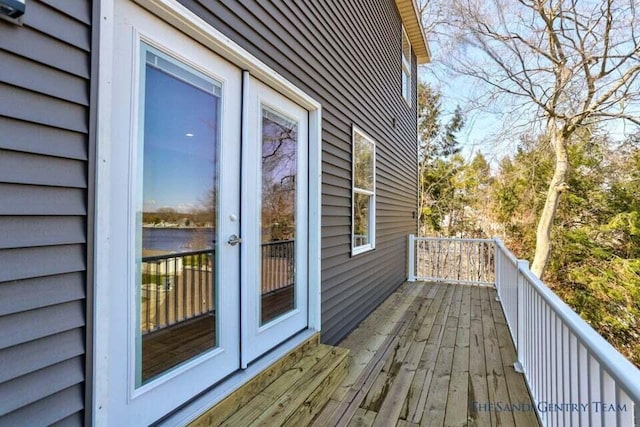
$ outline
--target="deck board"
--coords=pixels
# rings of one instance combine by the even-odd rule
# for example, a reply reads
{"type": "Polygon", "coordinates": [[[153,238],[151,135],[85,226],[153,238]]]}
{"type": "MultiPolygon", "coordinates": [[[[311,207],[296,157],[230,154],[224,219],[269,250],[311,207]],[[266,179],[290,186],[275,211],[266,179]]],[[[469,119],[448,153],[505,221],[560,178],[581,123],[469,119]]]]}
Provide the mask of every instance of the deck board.
{"type": "MultiPolygon", "coordinates": [[[[487,380],[489,395],[489,400],[493,402],[509,402],[508,391],[503,371],[503,367],[493,315],[492,305],[488,290],[481,293],[482,320],[487,380]]],[[[491,415],[497,418],[496,424],[503,426],[514,426],[515,422],[511,411],[493,411],[491,415]]]]}
{"type": "Polygon", "coordinates": [[[531,399],[522,376],[512,368],[516,355],[501,307],[495,299],[496,294],[493,288],[476,286],[418,283],[406,283],[395,293],[339,345],[351,349],[351,370],[313,425],[372,426],[534,426],[539,424],[533,412],[513,412],[492,410],[491,404],[531,404],[531,399]]]}

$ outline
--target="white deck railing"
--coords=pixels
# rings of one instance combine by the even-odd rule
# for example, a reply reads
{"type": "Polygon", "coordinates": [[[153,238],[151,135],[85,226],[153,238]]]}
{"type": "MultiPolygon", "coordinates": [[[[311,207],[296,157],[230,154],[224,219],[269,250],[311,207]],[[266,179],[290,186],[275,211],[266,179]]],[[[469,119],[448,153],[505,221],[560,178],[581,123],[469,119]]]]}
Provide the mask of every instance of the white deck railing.
{"type": "Polygon", "coordinates": [[[409,239],[409,281],[424,281],[494,285],[497,291],[517,353],[516,370],[523,373],[541,423],[546,426],[640,426],[640,371],[605,340],[529,270],[528,262],[517,259],[499,239],[422,238],[411,235],[409,239]]]}

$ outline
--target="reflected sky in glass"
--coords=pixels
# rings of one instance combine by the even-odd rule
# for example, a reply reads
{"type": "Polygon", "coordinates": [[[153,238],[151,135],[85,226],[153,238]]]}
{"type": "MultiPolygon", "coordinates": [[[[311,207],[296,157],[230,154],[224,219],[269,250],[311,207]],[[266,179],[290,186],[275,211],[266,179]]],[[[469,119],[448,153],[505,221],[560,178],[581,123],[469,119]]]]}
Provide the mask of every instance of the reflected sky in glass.
{"type": "Polygon", "coordinates": [[[172,208],[181,212],[188,212],[195,208],[200,208],[213,187],[215,176],[215,152],[218,142],[218,131],[217,126],[220,104],[220,98],[193,86],[147,64],[144,128],[144,175],[143,180],[144,190],[143,211],[154,212],[162,208],[172,208]]]}

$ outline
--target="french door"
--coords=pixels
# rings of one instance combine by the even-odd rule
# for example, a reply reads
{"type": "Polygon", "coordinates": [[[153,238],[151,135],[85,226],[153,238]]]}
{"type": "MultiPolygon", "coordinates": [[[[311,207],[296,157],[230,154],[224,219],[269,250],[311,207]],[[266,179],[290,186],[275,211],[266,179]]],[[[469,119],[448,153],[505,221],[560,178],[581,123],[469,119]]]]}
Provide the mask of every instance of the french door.
{"type": "Polygon", "coordinates": [[[112,90],[108,185],[97,190],[109,192],[109,246],[109,282],[97,286],[108,286],[110,298],[104,328],[108,335],[110,419],[146,424],[160,408],[173,408],[251,362],[308,326],[308,111],[211,51],[128,1],[115,2],[114,61],[112,90]]]}
{"type": "Polygon", "coordinates": [[[245,243],[242,249],[242,366],[246,367],[249,362],[307,326],[308,312],[307,256],[308,222],[308,112],[304,109],[245,73],[245,96],[243,160],[242,192],[243,232],[245,243]]]}

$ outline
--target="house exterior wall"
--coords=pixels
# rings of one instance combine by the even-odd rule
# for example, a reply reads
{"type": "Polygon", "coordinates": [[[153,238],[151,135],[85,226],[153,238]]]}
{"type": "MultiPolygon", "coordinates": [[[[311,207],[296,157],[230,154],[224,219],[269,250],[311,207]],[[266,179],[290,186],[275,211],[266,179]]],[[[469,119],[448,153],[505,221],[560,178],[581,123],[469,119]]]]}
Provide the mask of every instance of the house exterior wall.
{"type": "MultiPolygon", "coordinates": [[[[91,371],[88,361],[87,331],[92,329],[90,299],[92,207],[92,134],[95,79],[91,80],[93,51],[92,10],[97,2],[69,2],[61,0],[29,0],[23,27],[0,21],[0,425],[83,425],[91,371]]],[[[404,281],[406,274],[406,235],[416,232],[417,152],[415,93],[410,107],[401,96],[401,20],[393,0],[298,2],[219,2],[180,0],[183,4],[315,99],[323,104],[322,140],[322,341],[336,344],[404,281]],[[352,131],[353,125],[367,133],[376,142],[376,250],[351,257],[352,131]]]]}
{"type": "Polygon", "coordinates": [[[323,141],[322,164],[322,338],[325,343],[336,344],[406,279],[407,234],[416,233],[417,185],[417,122],[414,92],[411,107],[401,96],[401,18],[393,0],[377,0],[373,1],[343,0],[295,2],[221,1],[179,0],[184,5],[322,104],[323,110],[322,135],[323,141]],[[377,153],[376,186],[376,250],[351,257],[351,217],[352,167],[351,146],[352,126],[356,126],[375,140],[377,153]]]}
{"type": "Polygon", "coordinates": [[[92,5],[90,1],[28,0],[22,27],[0,19],[0,426],[35,425],[82,425],[84,417],[87,292],[89,185],[90,86],[92,31],[92,5]]]}

